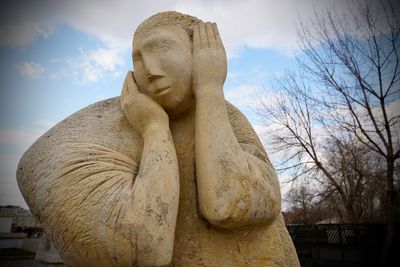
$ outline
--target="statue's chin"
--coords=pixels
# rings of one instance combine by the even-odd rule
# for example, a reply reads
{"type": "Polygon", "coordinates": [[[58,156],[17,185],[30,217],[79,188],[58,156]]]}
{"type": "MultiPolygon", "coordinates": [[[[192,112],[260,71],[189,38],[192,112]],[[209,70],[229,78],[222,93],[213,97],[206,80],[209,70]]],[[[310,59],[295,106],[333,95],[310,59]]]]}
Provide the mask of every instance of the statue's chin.
{"type": "Polygon", "coordinates": [[[193,108],[194,108],[195,104],[195,100],[193,95],[191,93],[191,95],[187,97],[179,104],[172,107],[166,106],[168,105],[162,105],[165,110],[170,118],[174,118],[179,117],[185,114],[193,108]]]}

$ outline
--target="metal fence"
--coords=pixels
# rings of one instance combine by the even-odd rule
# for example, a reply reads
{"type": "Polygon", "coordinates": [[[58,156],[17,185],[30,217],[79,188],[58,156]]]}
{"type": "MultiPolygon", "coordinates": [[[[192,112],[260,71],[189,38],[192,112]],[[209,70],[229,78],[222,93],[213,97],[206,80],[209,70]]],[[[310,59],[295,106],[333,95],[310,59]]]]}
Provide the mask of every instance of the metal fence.
{"type": "MultiPolygon", "coordinates": [[[[381,258],[381,254],[384,242],[386,230],[386,226],[382,224],[318,224],[316,225],[287,225],[287,228],[293,240],[302,267],[320,267],[343,266],[350,266],[354,267],[359,266],[382,266],[381,258]]],[[[397,227],[395,239],[395,246],[399,246],[399,227],[397,227]]]]}

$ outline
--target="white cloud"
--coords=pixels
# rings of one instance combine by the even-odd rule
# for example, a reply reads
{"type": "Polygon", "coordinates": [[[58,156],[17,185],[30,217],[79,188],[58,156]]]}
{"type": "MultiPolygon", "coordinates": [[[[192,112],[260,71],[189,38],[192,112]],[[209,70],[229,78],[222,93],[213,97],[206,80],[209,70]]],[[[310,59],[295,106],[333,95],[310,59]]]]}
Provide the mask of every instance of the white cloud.
{"type": "Polygon", "coordinates": [[[261,102],[260,100],[264,98],[266,91],[263,84],[267,82],[271,75],[271,73],[268,69],[264,69],[257,66],[254,67],[245,71],[229,72],[228,73],[227,81],[228,79],[229,81],[225,86],[224,90],[225,98],[230,102],[243,111],[254,111],[260,106],[261,102]]]}
{"type": "Polygon", "coordinates": [[[225,90],[225,98],[230,102],[240,109],[254,108],[256,96],[260,90],[260,86],[252,84],[242,84],[235,87],[229,88],[225,90]]]}
{"type": "Polygon", "coordinates": [[[112,71],[114,71],[117,65],[123,65],[123,59],[121,56],[121,51],[118,49],[111,49],[99,48],[99,49],[89,52],[86,56],[88,62],[95,65],[100,67],[105,70],[112,71]]]}
{"type": "Polygon", "coordinates": [[[23,62],[25,63],[18,64],[17,67],[20,71],[23,76],[33,79],[37,79],[38,78],[44,73],[45,69],[44,67],[39,64],[31,62],[23,62]]]}
{"type": "MultiPolygon", "coordinates": [[[[296,37],[296,24],[299,16],[306,19],[313,15],[315,5],[321,9],[332,6],[330,0],[306,0],[302,1],[288,0],[284,1],[262,0],[241,1],[237,0],[202,1],[186,0],[158,1],[153,6],[147,1],[132,1],[128,0],[112,1],[80,1],[76,0],[66,1],[58,1],[42,0],[40,1],[12,2],[3,8],[0,18],[1,31],[0,44],[11,45],[21,45],[31,42],[39,35],[46,36],[52,32],[57,25],[67,24],[79,30],[101,39],[112,47],[123,47],[128,50],[131,45],[132,34],[141,21],[157,12],[169,10],[175,10],[194,15],[204,20],[214,21],[218,23],[221,33],[230,56],[234,55],[243,46],[262,48],[271,48],[288,52],[297,48],[296,37]]],[[[336,6],[343,6],[344,0],[339,0],[334,2],[336,6]]]]}
{"type": "MultiPolygon", "coordinates": [[[[123,55],[126,51],[122,48],[110,47],[104,47],[89,51],[81,50],[81,56],[71,59],[71,58],[66,61],[69,68],[73,69],[76,76],[78,80],[85,82],[95,82],[99,80],[105,73],[111,73],[114,78],[122,76],[122,71],[118,68],[124,66],[125,64],[123,55]]],[[[53,78],[58,78],[55,74],[53,78]]]]}
{"type": "Polygon", "coordinates": [[[98,80],[104,72],[115,72],[116,68],[124,65],[124,61],[122,56],[123,50],[116,48],[101,48],[88,52],[83,52],[83,62],[81,66],[83,69],[84,77],[87,81],[94,82],[98,80]]]}

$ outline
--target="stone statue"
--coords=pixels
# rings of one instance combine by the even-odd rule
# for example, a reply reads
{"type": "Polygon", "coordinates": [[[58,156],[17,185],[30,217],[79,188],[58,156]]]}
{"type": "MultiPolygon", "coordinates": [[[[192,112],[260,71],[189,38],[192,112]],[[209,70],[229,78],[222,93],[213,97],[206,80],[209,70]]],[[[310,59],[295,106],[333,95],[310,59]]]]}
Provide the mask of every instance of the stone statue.
{"type": "Polygon", "coordinates": [[[134,72],[127,73],[120,98],[109,99],[86,107],[59,123],[35,142],[22,158],[17,173],[19,186],[33,213],[43,226],[67,266],[300,266],[291,239],[286,230],[280,210],[281,204],[279,184],[273,167],[256,134],[243,114],[224,99],[223,86],[227,72],[227,58],[216,23],[205,23],[194,17],[174,12],[165,12],[154,15],[143,22],[135,32],[133,43],[134,72]]]}

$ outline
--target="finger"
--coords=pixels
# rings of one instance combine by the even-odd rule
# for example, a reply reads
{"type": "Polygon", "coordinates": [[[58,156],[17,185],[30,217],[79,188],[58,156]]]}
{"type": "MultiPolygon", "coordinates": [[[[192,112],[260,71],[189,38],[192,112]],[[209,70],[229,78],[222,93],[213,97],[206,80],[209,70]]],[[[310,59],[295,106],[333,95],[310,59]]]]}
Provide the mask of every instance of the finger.
{"type": "Polygon", "coordinates": [[[206,29],[208,40],[208,45],[211,49],[212,48],[216,47],[216,40],[214,35],[213,26],[210,22],[207,22],[206,25],[206,29]]]}
{"type": "Polygon", "coordinates": [[[122,97],[127,95],[129,94],[127,82],[128,79],[130,74],[130,72],[129,70],[124,81],[122,89],[121,94],[122,97]]]}
{"type": "Polygon", "coordinates": [[[120,107],[123,112],[127,104],[127,99],[129,98],[129,94],[127,82],[128,77],[129,73],[129,70],[124,81],[121,93],[120,102],[120,107]]]}
{"type": "Polygon", "coordinates": [[[216,23],[213,23],[212,26],[213,26],[213,30],[216,42],[216,46],[219,47],[219,46],[223,46],[222,40],[220,34],[216,23]]]}
{"type": "Polygon", "coordinates": [[[131,71],[129,71],[126,77],[126,81],[129,93],[131,94],[135,94],[139,93],[138,89],[134,80],[134,73],[131,71]]]}
{"type": "Polygon", "coordinates": [[[196,51],[200,48],[200,40],[199,25],[195,25],[197,26],[194,26],[193,33],[193,50],[196,51]]]}
{"type": "Polygon", "coordinates": [[[202,21],[199,25],[200,39],[200,46],[201,48],[205,48],[208,47],[208,40],[206,32],[205,24],[202,21]]]}

